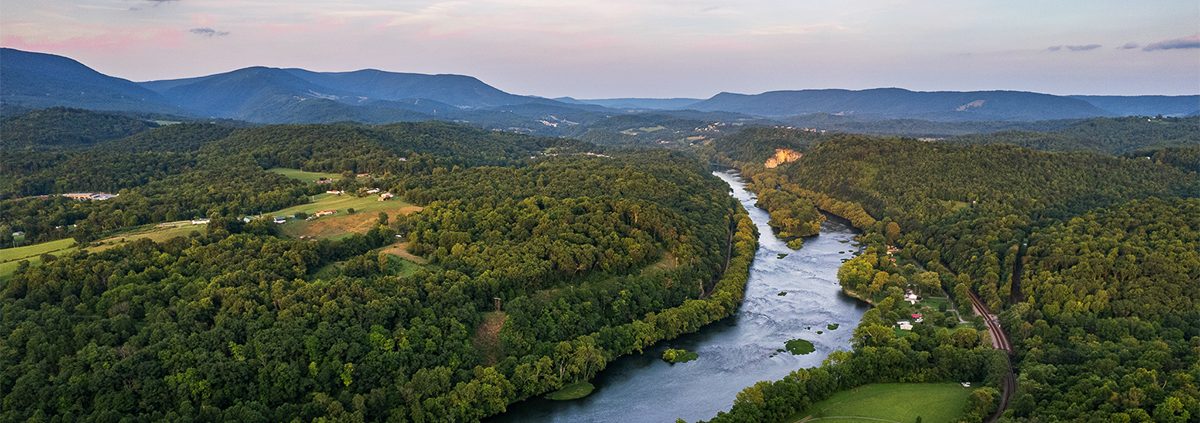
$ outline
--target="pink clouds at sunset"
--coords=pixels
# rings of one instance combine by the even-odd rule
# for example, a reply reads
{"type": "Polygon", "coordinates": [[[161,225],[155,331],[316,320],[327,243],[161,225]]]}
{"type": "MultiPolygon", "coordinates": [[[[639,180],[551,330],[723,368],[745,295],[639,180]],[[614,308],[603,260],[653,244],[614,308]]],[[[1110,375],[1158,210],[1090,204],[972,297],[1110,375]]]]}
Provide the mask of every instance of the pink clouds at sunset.
{"type": "Polygon", "coordinates": [[[334,70],[373,68],[410,72],[471,74],[509,91],[548,96],[707,96],[719,91],[753,92],[793,88],[901,86],[914,89],[1016,89],[1058,93],[1145,93],[1182,94],[1200,91],[1199,51],[1182,42],[1179,48],[1150,49],[1157,43],[1192,38],[1200,7],[1195,1],[1165,1],[1152,8],[1132,7],[1121,1],[1010,2],[966,5],[959,2],[882,0],[848,3],[803,1],[582,1],[504,0],[468,1],[355,1],[351,2],[191,0],[82,0],[78,1],[6,0],[0,8],[0,42],[3,46],[69,55],[116,75],[135,80],[185,77],[257,65],[334,70]],[[1088,49],[1061,47],[1062,54],[1048,54],[1047,46],[1084,46],[1088,49]],[[1120,49],[1129,43],[1148,47],[1120,49]]]}

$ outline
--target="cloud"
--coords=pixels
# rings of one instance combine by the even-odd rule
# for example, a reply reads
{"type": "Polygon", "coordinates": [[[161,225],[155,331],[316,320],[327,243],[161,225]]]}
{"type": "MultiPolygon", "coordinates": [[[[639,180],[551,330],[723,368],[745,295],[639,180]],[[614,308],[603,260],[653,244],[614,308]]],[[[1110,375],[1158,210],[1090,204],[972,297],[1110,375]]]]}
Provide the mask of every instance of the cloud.
{"type": "Polygon", "coordinates": [[[1137,49],[1140,45],[1137,43],[1133,42],[1129,42],[1121,46],[1118,46],[1117,49],[1126,50],[1133,49],[1137,49]]]}
{"type": "Polygon", "coordinates": [[[1176,49],[1195,49],[1200,48],[1200,34],[1196,34],[1196,35],[1174,39],[1161,41],[1149,44],[1142,49],[1145,51],[1167,50],[1176,49]]]}
{"type": "Polygon", "coordinates": [[[190,33],[201,36],[210,38],[220,36],[225,36],[231,34],[227,31],[218,31],[212,28],[204,27],[194,28],[187,31],[190,33]]]}
{"type": "Polygon", "coordinates": [[[1102,47],[1101,45],[1097,44],[1089,44],[1087,45],[1061,45],[1048,47],[1047,50],[1053,52],[1057,52],[1065,49],[1072,52],[1087,51],[1096,49],[1102,47]]]}
{"type": "MultiPolygon", "coordinates": [[[[143,0],[143,3],[139,3],[129,7],[127,10],[132,11],[138,11],[145,10],[144,6],[148,3],[152,7],[157,7],[164,4],[173,3],[180,1],[178,0],[143,0]]],[[[87,6],[80,6],[83,7],[89,7],[87,6]]]]}

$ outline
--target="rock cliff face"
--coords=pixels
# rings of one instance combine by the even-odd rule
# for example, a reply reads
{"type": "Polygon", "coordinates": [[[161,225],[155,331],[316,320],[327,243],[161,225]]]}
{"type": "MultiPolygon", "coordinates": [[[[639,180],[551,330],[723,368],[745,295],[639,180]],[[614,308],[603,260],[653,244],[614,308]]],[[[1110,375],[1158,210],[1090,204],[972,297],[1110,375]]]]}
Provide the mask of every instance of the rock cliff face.
{"type": "Polygon", "coordinates": [[[801,158],[803,154],[791,149],[777,148],[773,156],[767,159],[765,163],[765,168],[774,168],[782,164],[795,161],[801,158]]]}

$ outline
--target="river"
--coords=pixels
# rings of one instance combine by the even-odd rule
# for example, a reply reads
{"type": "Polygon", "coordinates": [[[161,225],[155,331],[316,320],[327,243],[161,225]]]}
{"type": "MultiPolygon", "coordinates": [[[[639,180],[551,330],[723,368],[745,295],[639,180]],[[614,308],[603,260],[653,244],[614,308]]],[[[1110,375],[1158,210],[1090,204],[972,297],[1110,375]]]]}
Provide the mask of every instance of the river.
{"type": "Polygon", "coordinates": [[[831,219],[823,224],[819,236],[806,239],[802,249],[793,251],[774,235],[768,224],[769,214],[755,206],[755,197],[735,173],[713,172],[732,187],[732,194],[743,205],[758,228],[760,245],[751,268],[743,304],[736,315],[705,327],[699,332],[661,343],[640,354],[629,355],[615,360],[591,382],[598,388],[593,394],[580,400],[559,402],[538,398],[511,405],[508,412],[489,420],[496,422],[672,422],[679,418],[691,421],[711,418],[730,407],[739,391],[761,380],[778,380],[795,369],[818,366],[833,350],[848,350],[851,334],[866,310],[865,306],[842,293],[837,283],[836,274],[841,262],[857,253],[854,230],[843,221],[831,219]],[[696,361],[671,365],[659,359],[665,348],[683,348],[700,354],[696,361]],[[779,351],[788,339],[802,338],[812,341],[817,351],[804,356],[779,351]],[[840,325],[835,331],[825,328],[831,322],[840,325]]]}

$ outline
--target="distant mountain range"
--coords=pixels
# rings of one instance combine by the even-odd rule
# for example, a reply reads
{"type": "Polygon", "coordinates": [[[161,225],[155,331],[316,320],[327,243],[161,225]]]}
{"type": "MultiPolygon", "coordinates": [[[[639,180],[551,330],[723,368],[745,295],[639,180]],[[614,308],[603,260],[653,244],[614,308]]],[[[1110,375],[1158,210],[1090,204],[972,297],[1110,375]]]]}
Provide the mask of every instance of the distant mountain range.
{"type": "Polygon", "coordinates": [[[399,73],[371,69],[348,72],[316,72],[300,69],[253,67],[200,77],[137,83],[99,73],[72,58],[5,48],[0,50],[0,106],[32,109],[59,106],[101,110],[165,114],[199,118],[223,118],[266,123],[356,121],[372,123],[426,120],[464,121],[488,128],[560,135],[569,134],[576,127],[623,114],[652,111],[672,120],[689,113],[689,119],[699,116],[689,110],[707,112],[706,118],[741,120],[750,117],[774,119],[817,113],[850,116],[860,119],[916,119],[934,121],[1030,121],[1130,115],[1190,115],[1200,112],[1200,96],[1060,96],[1019,91],[919,92],[901,89],[773,91],[754,95],[722,93],[705,100],[686,98],[551,99],[507,93],[470,76],[399,73]]]}
{"type": "Polygon", "coordinates": [[[1153,116],[1157,115],[1172,116],[1184,116],[1200,114],[1200,96],[1165,96],[1157,95],[1135,96],[1102,96],[1076,95],[1070,97],[1086,101],[1108,112],[1121,116],[1153,116]]]}
{"type": "Polygon", "coordinates": [[[577,99],[570,97],[560,97],[555,100],[571,104],[587,104],[600,106],[617,109],[630,110],[681,110],[688,109],[691,105],[701,101],[704,99],[686,98],[623,98],[601,99],[577,99]]]}
{"type": "Polygon", "coordinates": [[[1023,121],[1075,119],[1094,117],[1150,114],[1183,115],[1200,110],[1200,96],[1078,96],[1072,97],[1017,91],[931,92],[919,92],[896,88],[882,88],[855,91],[836,89],[785,91],[775,91],[754,95],[721,93],[709,99],[689,106],[698,110],[720,110],[769,117],[784,117],[820,113],[857,117],[861,119],[917,119],[933,121],[1023,121]]]}

